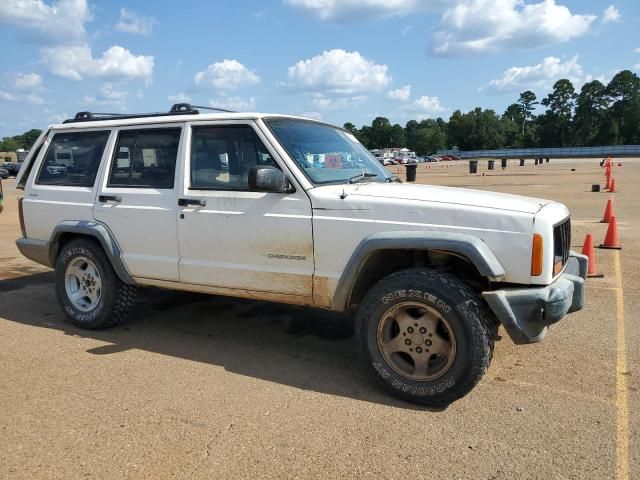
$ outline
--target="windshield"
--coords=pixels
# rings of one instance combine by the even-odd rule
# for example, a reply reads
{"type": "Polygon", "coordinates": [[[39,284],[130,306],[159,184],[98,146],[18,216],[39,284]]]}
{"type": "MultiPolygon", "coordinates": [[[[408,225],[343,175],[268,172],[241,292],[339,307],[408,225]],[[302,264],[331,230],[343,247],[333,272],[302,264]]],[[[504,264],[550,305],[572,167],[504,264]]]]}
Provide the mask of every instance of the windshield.
{"type": "Polygon", "coordinates": [[[276,137],[291,157],[314,184],[345,183],[357,181],[366,181],[385,182],[390,180],[391,176],[387,170],[381,166],[356,138],[350,133],[340,129],[326,125],[303,120],[285,119],[267,119],[266,122],[276,137]]]}

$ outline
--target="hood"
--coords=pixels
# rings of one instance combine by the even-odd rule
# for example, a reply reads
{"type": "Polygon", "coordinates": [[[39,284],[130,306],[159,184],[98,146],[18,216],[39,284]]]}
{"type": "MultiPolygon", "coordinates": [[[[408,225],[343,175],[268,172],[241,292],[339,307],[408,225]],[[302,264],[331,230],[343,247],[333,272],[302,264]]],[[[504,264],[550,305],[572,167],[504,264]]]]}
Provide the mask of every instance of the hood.
{"type": "Polygon", "coordinates": [[[322,190],[322,197],[332,196],[334,193],[337,197],[343,194],[358,197],[389,198],[395,201],[402,200],[414,202],[425,202],[477,207],[510,211],[531,214],[536,214],[542,207],[551,202],[547,200],[501,193],[463,188],[400,183],[385,183],[374,182],[349,185],[332,185],[313,188],[314,191],[322,190]]]}

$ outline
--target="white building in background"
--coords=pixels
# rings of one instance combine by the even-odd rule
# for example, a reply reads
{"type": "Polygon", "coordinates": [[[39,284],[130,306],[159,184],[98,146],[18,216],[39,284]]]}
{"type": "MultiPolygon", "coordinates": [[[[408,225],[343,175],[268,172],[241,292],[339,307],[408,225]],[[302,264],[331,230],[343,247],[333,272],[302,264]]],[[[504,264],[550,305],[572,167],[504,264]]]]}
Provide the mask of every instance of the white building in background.
{"type": "Polygon", "coordinates": [[[401,158],[416,158],[416,152],[410,150],[406,148],[398,147],[389,147],[391,148],[377,149],[373,149],[369,151],[378,159],[392,159],[400,157],[401,158]]]}
{"type": "Polygon", "coordinates": [[[29,152],[29,150],[21,149],[17,149],[16,153],[17,155],[17,161],[20,163],[22,163],[26,157],[29,152]]]}

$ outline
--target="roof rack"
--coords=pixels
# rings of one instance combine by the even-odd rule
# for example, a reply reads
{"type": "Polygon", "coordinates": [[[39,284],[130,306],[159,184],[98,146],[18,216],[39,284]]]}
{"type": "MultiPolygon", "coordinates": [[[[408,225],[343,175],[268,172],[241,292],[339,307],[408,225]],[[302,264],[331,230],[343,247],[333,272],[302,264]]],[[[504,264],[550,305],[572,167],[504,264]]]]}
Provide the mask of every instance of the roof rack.
{"type": "Polygon", "coordinates": [[[73,119],[68,119],[63,122],[64,124],[71,123],[105,120],[112,120],[138,118],[157,117],[179,115],[191,115],[200,113],[199,109],[204,109],[232,113],[233,111],[219,108],[202,106],[193,106],[187,103],[178,103],[173,105],[168,112],[139,113],[137,114],[111,113],[103,113],[84,111],[76,113],[73,119]]]}

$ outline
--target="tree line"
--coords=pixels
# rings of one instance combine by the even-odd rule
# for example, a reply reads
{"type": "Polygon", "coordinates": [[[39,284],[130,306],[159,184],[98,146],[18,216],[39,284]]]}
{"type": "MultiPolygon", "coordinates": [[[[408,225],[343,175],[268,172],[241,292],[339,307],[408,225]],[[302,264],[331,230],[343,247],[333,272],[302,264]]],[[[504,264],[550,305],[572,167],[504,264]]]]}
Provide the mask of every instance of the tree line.
{"type": "Polygon", "coordinates": [[[41,130],[37,129],[31,129],[23,134],[10,137],[4,137],[0,142],[0,151],[5,152],[10,152],[15,151],[18,149],[22,149],[29,150],[41,133],[41,130]]]}
{"type": "Polygon", "coordinates": [[[423,155],[442,149],[457,148],[463,150],[514,148],[588,146],[640,144],[640,77],[629,70],[623,70],[616,74],[606,86],[599,80],[588,81],[577,93],[570,79],[560,79],[554,84],[551,92],[539,101],[534,92],[528,90],[521,93],[517,101],[508,106],[501,116],[493,110],[478,107],[466,113],[456,109],[447,122],[443,118],[408,121],[404,127],[398,124],[392,124],[386,117],[376,117],[371,124],[358,129],[350,121],[343,126],[352,133],[369,149],[404,146],[423,155]],[[538,104],[545,108],[542,113],[535,115],[538,104]]]}

